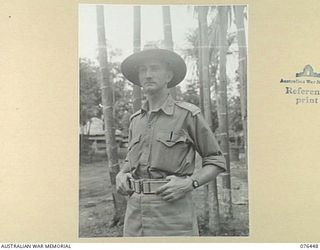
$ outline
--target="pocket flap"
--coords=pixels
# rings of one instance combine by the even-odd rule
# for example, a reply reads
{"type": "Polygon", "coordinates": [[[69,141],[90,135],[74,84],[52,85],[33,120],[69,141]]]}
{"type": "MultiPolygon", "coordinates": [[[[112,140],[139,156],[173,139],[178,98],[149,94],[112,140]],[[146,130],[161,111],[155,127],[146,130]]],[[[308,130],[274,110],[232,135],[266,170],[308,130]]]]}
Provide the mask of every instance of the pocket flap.
{"type": "Polygon", "coordinates": [[[166,145],[166,146],[171,147],[180,142],[186,142],[187,138],[186,135],[180,133],[168,132],[159,132],[157,136],[157,140],[161,142],[166,145]]]}

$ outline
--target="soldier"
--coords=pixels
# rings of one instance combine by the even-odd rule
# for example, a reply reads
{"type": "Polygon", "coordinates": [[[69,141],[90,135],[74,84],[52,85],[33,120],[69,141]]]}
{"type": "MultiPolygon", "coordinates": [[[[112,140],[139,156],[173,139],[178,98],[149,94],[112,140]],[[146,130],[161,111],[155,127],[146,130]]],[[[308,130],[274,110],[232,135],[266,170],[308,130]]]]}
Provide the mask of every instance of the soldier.
{"type": "Polygon", "coordinates": [[[141,109],[130,117],[129,140],[128,153],[124,165],[116,178],[118,192],[129,196],[124,225],[124,236],[195,236],[199,235],[195,208],[193,204],[191,191],[198,187],[211,181],[226,168],[225,161],[214,136],[208,125],[200,113],[200,109],[195,105],[175,100],[171,97],[169,89],[180,83],[186,75],[186,65],[183,59],[177,54],[171,51],[153,47],[149,47],[138,53],[131,55],[122,62],[121,69],[123,74],[130,82],[141,87],[147,98],[141,109]],[[195,172],[195,150],[202,156],[202,168],[195,172]]]}

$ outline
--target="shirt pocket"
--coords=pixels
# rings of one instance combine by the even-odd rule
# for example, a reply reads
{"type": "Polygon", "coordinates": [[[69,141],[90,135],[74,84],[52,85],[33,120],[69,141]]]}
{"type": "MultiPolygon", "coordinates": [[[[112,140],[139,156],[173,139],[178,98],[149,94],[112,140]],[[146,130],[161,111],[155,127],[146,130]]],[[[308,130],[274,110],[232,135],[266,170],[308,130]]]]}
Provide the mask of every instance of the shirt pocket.
{"type": "Polygon", "coordinates": [[[171,148],[176,145],[180,144],[180,146],[183,146],[187,141],[187,136],[182,133],[166,132],[159,132],[157,135],[157,140],[164,144],[166,146],[170,148],[171,148]]]}
{"type": "Polygon", "coordinates": [[[172,132],[158,132],[156,137],[156,141],[153,148],[152,160],[152,164],[151,166],[158,169],[163,170],[169,173],[176,173],[177,170],[181,168],[181,166],[185,165],[186,157],[188,153],[190,146],[187,139],[187,135],[182,132],[178,133],[172,132]]]}

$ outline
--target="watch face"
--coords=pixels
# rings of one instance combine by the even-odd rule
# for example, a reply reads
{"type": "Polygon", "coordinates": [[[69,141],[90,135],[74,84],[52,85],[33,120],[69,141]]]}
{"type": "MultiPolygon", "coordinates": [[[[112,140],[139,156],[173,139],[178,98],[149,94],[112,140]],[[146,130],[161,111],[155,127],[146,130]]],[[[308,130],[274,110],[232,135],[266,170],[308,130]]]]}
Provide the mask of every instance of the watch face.
{"type": "Polygon", "coordinates": [[[194,180],[193,181],[193,187],[195,188],[199,187],[199,185],[198,181],[194,180]]]}

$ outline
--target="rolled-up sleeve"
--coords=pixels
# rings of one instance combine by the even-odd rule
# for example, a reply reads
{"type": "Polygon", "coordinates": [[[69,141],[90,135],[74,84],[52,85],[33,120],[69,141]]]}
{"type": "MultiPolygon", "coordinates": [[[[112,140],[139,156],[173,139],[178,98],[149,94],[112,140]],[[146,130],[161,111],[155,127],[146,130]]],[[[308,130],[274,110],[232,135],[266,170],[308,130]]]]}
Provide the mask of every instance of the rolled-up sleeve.
{"type": "Polygon", "coordinates": [[[210,128],[208,124],[200,113],[197,114],[192,116],[191,113],[188,118],[189,132],[190,135],[196,150],[202,158],[202,167],[209,165],[218,167],[226,171],[226,161],[214,135],[210,128]]]}

